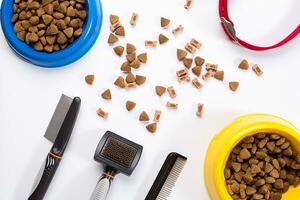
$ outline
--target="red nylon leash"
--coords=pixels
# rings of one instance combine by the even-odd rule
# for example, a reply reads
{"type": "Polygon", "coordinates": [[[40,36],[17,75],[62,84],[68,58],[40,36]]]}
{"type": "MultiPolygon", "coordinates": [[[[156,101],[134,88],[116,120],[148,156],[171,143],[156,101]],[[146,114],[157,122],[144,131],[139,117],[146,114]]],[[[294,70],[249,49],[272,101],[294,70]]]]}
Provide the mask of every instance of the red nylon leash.
{"type": "Polygon", "coordinates": [[[240,39],[236,36],[236,33],[234,28],[234,24],[231,20],[228,15],[228,0],[219,0],[219,14],[221,22],[221,24],[226,34],[229,38],[229,39],[242,46],[255,51],[263,51],[276,48],[281,46],[287,43],[294,38],[300,33],[300,23],[298,26],[293,32],[281,41],[278,43],[274,45],[262,47],[263,46],[258,46],[250,44],[240,39]]]}

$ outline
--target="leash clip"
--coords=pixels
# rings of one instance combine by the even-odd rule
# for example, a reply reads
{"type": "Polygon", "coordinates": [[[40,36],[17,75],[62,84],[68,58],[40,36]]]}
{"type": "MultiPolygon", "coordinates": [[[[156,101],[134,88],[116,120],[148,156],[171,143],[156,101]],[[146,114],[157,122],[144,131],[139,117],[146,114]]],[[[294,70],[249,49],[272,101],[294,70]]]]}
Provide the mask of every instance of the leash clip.
{"type": "Polygon", "coordinates": [[[237,44],[239,44],[238,41],[236,34],[236,32],[233,26],[233,24],[223,17],[220,18],[221,22],[225,28],[231,39],[237,44]]]}

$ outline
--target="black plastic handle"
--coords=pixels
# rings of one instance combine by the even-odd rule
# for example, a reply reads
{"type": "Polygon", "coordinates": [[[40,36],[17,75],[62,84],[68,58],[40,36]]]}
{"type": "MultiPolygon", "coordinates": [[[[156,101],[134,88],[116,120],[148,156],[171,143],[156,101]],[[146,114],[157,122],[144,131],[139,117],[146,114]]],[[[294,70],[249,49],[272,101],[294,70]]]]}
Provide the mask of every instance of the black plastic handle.
{"type": "Polygon", "coordinates": [[[29,200],[42,200],[50,184],[59,165],[61,158],[58,157],[50,153],[49,153],[46,159],[44,169],[41,176],[40,180],[36,180],[36,183],[38,183],[34,189],[33,192],[28,199],[29,200]]]}

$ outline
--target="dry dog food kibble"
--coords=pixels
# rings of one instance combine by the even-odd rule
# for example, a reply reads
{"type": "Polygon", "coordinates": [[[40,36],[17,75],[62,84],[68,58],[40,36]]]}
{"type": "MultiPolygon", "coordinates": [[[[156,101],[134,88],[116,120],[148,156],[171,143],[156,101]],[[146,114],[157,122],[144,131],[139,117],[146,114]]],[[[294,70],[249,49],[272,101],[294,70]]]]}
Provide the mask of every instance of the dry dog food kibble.
{"type": "Polygon", "coordinates": [[[132,26],[135,26],[138,18],[138,14],[137,13],[133,13],[131,18],[130,23],[132,26]]]}
{"type": "Polygon", "coordinates": [[[169,26],[170,22],[170,20],[164,17],[161,17],[160,23],[162,28],[167,28],[169,26]]]}
{"type": "Polygon", "coordinates": [[[177,95],[175,90],[173,86],[169,86],[167,89],[168,92],[171,98],[175,98],[177,95]]]}
{"type": "Polygon", "coordinates": [[[136,103],[132,101],[128,101],[130,100],[126,101],[126,106],[125,104],[127,111],[130,111],[134,109],[136,105],[136,103]]]}
{"type": "Polygon", "coordinates": [[[85,78],[86,83],[90,85],[92,85],[94,81],[95,76],[92,74],[88,75],[86,75],[85,78]]]}
{"type": "Polygon", "coordinates": [[[146,127],[147,130],[151,133],[155,133],[157,128],[157,124],[155,123],[150,123],[152,124],[148,124],[146,127]]]}
{"type": "Polygon", "coordinates": [[[165,93],[166,89],[165,87],[161,86],[156,86],[155,89],[156,94],[159,96],[161,96],[165,93]]]}
{"type": "Polygon", "coordinates": [[[258,133],[258,134],[244,138],[240,143],[233,148],[226,164],[224,171],[224,175],[227,186],[227,190],[233,199],[250,199],[281,200],[283,193],[288,191],[289,187],[297,187],[300,183],[300,153],[295,150],[287,139],[277,134],[272,134],[258,133]]]}
{"type": "Polygon", "coordinates": [[[150,119],[148,115],[145,111],[142,111],[139,117],[139,121],[149,121],[150,119]]]}
{"type": "Polygon", "coordinates": [[[108,116],[108,112],[105,111],[101,108],[100,108],[96,111],[99,116],[103,118],[107,118],[108,116]]]}
{"type": "Polygon", "coordinates": [[[13,5],[13,14],[11,21],[14,26],[14,31],[17,37],[31,46],[38,51],[45,51],[50,53],[54,51],[58,51],[65,48],[82,34],[82,28],[88,13],[85,11],[85,0],[78,1],[70,0],[63,1],[29,0],[31,1],[23,0],[16,0],[13,5]]]}
{"type": "Polygon", "coordinates": [[[176,28],[172,30],[172,33],[175,35],[181,33],[183,30],[184,29],[182,25],[178,25],[178,27],[176,27],[176,28]]]}
{"type": "Polygon", "coordinates": [[[257,74],[255,75],[260,76],[264,73],[262,71],[256,63],[252,68],[252,70],[257,74]]]}
{"type": "Polygon", "coordinates": [[[162,44],[163,44],[169,41],[168,37],[164,36],[166,35],[160,34],[159,35],[159,43],[162,44]]]}
{"type": "Polygon", "coordinates": [[[244,58],[238,66],[238,68],[245,70],[248,70],[249,68],[249,64],[247,60],[245,59],[244,58]]]}
{"type": "Polygon", "coordinates": [[[188,10],[189,9],[191,8],[192,4],[192,0],[186,0],[186,2],[184,6],[184,8],[188,10]]]}
{"type": "Polygon", "coordinates": [[[101,95],[103,99],[110,100],[112,99],[111,93],[109,89],[108,89],[104,91],[101,95]]]}

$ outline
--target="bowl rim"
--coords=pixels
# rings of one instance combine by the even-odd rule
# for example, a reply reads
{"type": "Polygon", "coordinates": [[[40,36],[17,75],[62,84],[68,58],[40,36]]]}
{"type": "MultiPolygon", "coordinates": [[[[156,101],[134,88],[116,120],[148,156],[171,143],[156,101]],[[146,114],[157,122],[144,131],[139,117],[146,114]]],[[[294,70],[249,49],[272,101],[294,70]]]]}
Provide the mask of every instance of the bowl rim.
{"type": "Polygon", "coordinates": [[[98,0],[86,0],[86,4],[87,16],[86,20],[84,24],[83,31],[82,35],[75,40],[72,44],[68,45],[65,49],[50,53],[44,52],[38,52],[32,47],[17,38],[15,33],[13,30],[13,25],[11,22],[11,17],[13,14],[12,5],[13,7],[13,0],[3,0],[1,7],[1,24],[3,32],[7,41],[9,45],[14,51],[16,53],[27,62],[37,65],[41,67],[54,68],[64,66],[74,62],[79,59],[85,54],[89,51],[96,41],[99,35],[102,24],[103,18],[103,14],[101,2],[98,0]]]}

